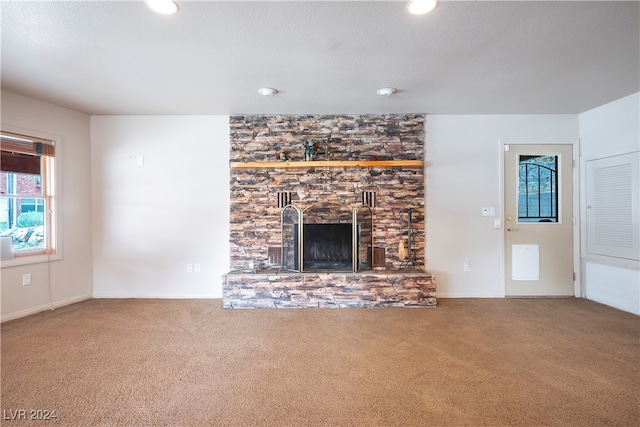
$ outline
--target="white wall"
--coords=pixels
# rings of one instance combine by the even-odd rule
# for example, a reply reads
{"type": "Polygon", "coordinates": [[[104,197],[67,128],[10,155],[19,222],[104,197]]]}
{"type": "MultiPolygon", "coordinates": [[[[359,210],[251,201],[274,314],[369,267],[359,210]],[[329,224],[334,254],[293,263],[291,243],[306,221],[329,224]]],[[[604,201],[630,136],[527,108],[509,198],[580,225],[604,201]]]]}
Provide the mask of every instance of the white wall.
{"type": "MultiPolygon", "coordinates": [[[[54,306],[89,298],[93,289],[95,297],[221,297],[221,275],[229,270],[228,240],[229,230],[228,116],[99,116],[93,117],[2,90],[2,122],[9,125],[62,136],[64,150],[61,216],[64,259],[58,262],[2,268],[2,321],[49,308],[49,282],[54,306]],[[187,273],[186,263],[200,263],[201,273],[187,273]],[[21,287],[21,276],[31,272],[33,285],[21,287]],[[137,165],[138,156],[145,158],[142,167],[137,165]]],[[[500,245],[504,230],[493,230],[493,218],[481,217],[480,207],[495,206],[497,219],[502,217],[500,210],[499,141],[580,140],[583,159],[639,148],[639,93],[584,113],[578,115],[426,116],[427,268],[437,276],[438,297],[502,297],[500,245]],[[463,272],[463,260],[471,259],[471,271],[463,272]]],[[[583,259],[583,275],[588,297],[635,313],[640,305],[640,274],[638,268],[583,259]]]]}
{"type": "Polygon", "coordinates": [[[426,125],[426,207],[427,239],[426,262],[427,270],[436,275],[437,297],[504,297],[504,291],[501,286],[502,262],[501,244],[503,229],[493,229],[493,219],[503,219],[500,210],[500,140],[515,142],[563,141],[570,142],[578,139],[578,115],[510,115],[472,116],[428,115],[426,125]],[[481,217],[481,207],[496,207],[496,217],[481,217]],[[464,259],[470,259],[470,272],[463,272],[464,259]]]}
{"type": "MultiPolygon", "coordinates": [[[[579,115],[581,150],[581,163],[590,160],[629,152],[640,151],[640,93],[636,93],[586,112],[579,115]]],[[[583,254],[582,264],[583,280],[587,298],[640,315],[640,269],[637,263],[623,263],[614,258],[600,257],[596,259],[586,259],[583,254]]],[[[581,190],[584,195],[586,179],[583,167],[581,178],[581,190]]],[[[581,203],[581,210],[584,216],[585,205],[581,203]]],[[[582,236],[586,231],[583,224],[582,236]]]]}
{"type": "Polygon", "coordinates": [[[222,297],[221,276],[229,271],[229,169],[228,165],[229,129],[228,116],[94,116],[91,119],[93,220],[94,296],[106,298],[140,297],[161,298],[222,297]],[[187,273],[187,263],[200,264],[201,272],[187,273]],[[141,167],[137,162],[141,155],[144,163],[141,167]]]}
{"type": "Polygon", "coordinates": [[[59,197],[58,213],[61,221],[61,239],[63,258],[56,261],[1,268],[1,315],[2,321],[20,317],[39,311],[91,298],[92,290],[91,219],[90,120],[87,115],[2,90],[1,103],[2,124],[33,131],[60,136],[62,140],[62,156],[58,160],[61,167],[61,186],[57,193],[59,197]],[[22,274],[32,274],[32,285],[22,287],[22,274]]]}

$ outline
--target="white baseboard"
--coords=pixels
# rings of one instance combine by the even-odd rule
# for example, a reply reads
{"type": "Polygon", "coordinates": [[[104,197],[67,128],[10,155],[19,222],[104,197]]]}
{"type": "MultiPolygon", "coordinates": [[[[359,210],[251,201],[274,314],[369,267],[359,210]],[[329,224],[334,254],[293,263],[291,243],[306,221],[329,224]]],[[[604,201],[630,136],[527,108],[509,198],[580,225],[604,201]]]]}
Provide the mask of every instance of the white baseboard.
{"type": "Polygon", "coordinates": [[[489,298],[497,299],[495,298],[505,298],[504,295],[483,295],[469,294],[449,293],[445,293],[436,291],[436,298],[440,298],[447,299],[445,298],[455,299],[472,298],[476,299],[489,298]]]}
{"type": "Polygon", "coordinates": [[[121,295],[123,294],[102,294],[98,293],[93,295],[93,298],[98,299],[221,299],[223,295],[211,294],[171,294],[157,295],[135,294],[121,295]]]}
{"type": "Polygon", "coordinates": [[[52,305],[48,304],[23,310],[13,313],[7,315],[3,315],[0,319],[0,323],[7,321],[16,319],[44,311],[49,310],[53,307],[54,309],[79,302],[87,300],[92,298],[92,294],[80,295],[82,296],[75,297],[60,301],[54,302],[52,305]]]}

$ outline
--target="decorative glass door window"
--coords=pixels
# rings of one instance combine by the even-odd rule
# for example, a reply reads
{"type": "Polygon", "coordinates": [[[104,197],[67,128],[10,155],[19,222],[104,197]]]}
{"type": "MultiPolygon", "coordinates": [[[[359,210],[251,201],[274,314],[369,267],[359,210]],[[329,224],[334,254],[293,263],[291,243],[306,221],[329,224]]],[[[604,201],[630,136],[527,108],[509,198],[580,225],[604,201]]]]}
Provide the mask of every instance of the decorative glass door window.
{"type": "Polygon", "coordinates": [[[558,155],[519,155],[518,205],[518,222],[558,222],[558,155]]]}

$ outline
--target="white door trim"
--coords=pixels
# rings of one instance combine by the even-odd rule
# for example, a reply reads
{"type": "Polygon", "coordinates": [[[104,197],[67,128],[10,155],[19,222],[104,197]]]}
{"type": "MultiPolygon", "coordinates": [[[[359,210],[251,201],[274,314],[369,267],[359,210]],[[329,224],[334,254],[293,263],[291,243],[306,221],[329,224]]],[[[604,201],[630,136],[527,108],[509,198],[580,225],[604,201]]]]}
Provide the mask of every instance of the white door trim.
{"type": "Polygon", "coordinates": [[[504,213],[505,200],[504,199],[504,160],[505,146],[512,145],[572,145],[573,180],[572,178],[573,192],[573,260],[575,276],[574,285],[574,293],[575,297],[585,297],[585,290],[581,280],[580,243],[580,212],[579,199],[580,193],[579,178],[580,174],[579,149],[579,140],[501,140],[499,142],[499,199],[500,203],[499,210],[499,217],[501,224],[502,237],[500,241],[500,293],[502,297],[506,297],[506,292],[505,285],[506,281],[505,270],[505,238],[504,213]]]}

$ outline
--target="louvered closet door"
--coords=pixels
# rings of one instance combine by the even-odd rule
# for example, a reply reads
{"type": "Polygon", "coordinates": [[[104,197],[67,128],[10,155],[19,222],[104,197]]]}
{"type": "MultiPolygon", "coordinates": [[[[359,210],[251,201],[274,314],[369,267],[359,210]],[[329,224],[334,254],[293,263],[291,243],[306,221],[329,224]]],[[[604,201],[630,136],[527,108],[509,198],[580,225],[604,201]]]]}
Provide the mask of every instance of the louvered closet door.
{"type": "Polygon", "coordinates": [[[587,251],[590,254],[635,260],[640,260],[640,235],[638,222],[640,185],[639,173],[640,153],[636,152],[593,160],[586,162],[587,190],[586,211],[587,251]]]}

